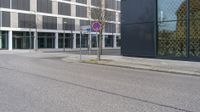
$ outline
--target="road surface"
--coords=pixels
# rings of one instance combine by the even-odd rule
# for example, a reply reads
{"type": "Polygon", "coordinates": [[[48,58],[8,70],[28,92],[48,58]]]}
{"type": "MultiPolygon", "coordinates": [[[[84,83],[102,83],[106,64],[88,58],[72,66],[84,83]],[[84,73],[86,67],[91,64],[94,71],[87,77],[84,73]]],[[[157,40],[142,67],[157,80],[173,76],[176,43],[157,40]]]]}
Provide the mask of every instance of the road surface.
{"type": "Polygon", "coordinates": [[[8,54],[0,53],[0,112],[200,112],[200,77],[173,74],[148,71],[136,70],[121,68],[95,65],[83,64],[76,62],[65,62],[58,58],[31,57],[15,54],[8,54]]]}

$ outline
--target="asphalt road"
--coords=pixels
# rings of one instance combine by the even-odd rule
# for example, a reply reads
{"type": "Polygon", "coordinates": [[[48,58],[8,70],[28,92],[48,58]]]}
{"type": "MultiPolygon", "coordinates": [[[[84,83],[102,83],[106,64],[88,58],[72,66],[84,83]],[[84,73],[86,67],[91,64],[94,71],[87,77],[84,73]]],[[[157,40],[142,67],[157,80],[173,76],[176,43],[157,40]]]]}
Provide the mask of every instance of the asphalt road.
{"type": "Polygon", "coordinates": [[[0,53],[0,112],[200,112],[200,77],[154,72],[112,67],[95,65],[81,64],[77,62],[64,62],[59,59],[34,57],[29,57],[12,54],[6,54],[0,53]]]}

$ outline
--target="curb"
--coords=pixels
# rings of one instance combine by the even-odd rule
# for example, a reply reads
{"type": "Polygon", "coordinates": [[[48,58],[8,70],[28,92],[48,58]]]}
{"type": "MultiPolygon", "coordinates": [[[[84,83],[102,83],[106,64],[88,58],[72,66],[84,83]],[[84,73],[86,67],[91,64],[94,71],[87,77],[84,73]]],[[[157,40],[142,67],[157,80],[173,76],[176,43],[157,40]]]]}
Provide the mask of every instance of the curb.
{"type": "Polygon", "coordinates": [[[86,60],[81,62],[82,63],[90,64],[101,65],[108,66],[122,68],[132,69],[139,70],[153,71],[157,72],[170,73],[176,74],[179,75],[191,76],[200,77],[200,73],[194,73],[185,71],[185,72],[178,71],[174,70],[169,70],[165,69],[167,70],[161,69],[151,68],[139,67],[131,66],[121,65],[111,64],[99,62],[90,62],[86,60]]]}

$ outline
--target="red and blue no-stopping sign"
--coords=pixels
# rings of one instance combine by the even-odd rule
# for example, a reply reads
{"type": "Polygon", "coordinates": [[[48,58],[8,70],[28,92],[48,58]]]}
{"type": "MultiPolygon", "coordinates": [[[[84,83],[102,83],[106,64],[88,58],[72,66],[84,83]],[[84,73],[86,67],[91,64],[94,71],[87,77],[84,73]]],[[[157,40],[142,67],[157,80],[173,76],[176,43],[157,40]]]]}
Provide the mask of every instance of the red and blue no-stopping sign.
{"type": "Polygon", "coordinates": [[[100,30],[101,30],[102,26],[100,22],[96,21],[92,23],[92,29],[97,32],[100,30]]]}

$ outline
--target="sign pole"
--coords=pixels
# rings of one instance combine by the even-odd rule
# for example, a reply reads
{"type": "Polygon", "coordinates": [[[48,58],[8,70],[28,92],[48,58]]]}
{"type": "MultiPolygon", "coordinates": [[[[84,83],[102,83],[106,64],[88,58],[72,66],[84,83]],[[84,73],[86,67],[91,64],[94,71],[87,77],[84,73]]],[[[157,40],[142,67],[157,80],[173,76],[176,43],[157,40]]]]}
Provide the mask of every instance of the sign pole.
{"type": "Polygon", "coordinates": [[[82,59],[82,45],[81,47],[82,43],[81,45],[82,39],[82,31],[80,31],[80,62],[82,59]]]}
{"type": "MultiPolygon", "coordinates": [[[[100,39],[101,41],[100,36],[99,38],[97,32],[101,30],[102,28],[102,26],[100,22],[96,21],[92,23],[92,27],[95,32],[96,32],[97,42],[97,58],[99,62],[100,60],[100,48],[102,45],[100,47],[99,43],[100,39]]],[[[99,35],[100,35],[100,34],[99,33],[99,35]]]]}

